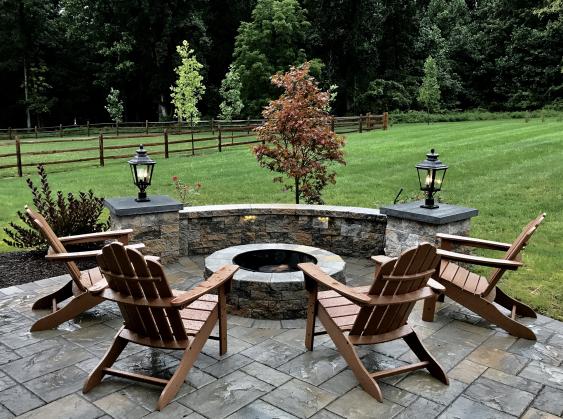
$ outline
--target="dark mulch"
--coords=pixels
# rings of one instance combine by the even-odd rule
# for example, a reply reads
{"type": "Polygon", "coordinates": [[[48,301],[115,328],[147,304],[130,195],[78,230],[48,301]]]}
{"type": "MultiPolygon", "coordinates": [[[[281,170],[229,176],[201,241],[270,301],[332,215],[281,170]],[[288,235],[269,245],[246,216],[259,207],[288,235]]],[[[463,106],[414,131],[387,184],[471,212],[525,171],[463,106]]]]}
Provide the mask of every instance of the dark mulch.
{"type": "MultiPolygon", "coordinates": [[[[0,253],[0,288],[21,284],[68,273],[64,264],[50,262],[45,259],[45,252],[31,251],[26,252],[20,252],[0,253]]],[[[81,269],[88,269],[96,266],[95,260],[82,261],[78,264],[81,269]]]]}

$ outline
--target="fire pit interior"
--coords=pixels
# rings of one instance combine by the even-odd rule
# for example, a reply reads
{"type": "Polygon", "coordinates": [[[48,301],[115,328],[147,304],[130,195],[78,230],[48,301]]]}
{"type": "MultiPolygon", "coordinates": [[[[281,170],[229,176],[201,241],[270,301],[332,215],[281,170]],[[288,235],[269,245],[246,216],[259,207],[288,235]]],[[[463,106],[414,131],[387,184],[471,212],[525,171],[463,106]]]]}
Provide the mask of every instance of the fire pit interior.
{"type": "Polygon", "coordinates": [[[248,271],[270,273],[291,272],[295,272],[299,271],[298,264],[308,262],[317,263],[317,259],[311,255],[301,252],[283,249],[268,249],[264,250],[256,250],[242,253],[233,258],[233,262],[248,271]]]}
{"type": "Polygon", "coordinates": [[[345,284],[344,268],[346,263],[338,255],[319,248],[292,244],[252,244],[229,247],[216,252],[205,259],[205,274],[207,278],[225,264],[237,264],[242,268],[235,274],[228,299],[230,313],[254,318],[271,319],[283,319],[302,318],[306,317],[307,299],[307,293],[305,289],[303,273],[298,269],[297,264],[307,262],[315,263],[325,272],[345,284]]]}

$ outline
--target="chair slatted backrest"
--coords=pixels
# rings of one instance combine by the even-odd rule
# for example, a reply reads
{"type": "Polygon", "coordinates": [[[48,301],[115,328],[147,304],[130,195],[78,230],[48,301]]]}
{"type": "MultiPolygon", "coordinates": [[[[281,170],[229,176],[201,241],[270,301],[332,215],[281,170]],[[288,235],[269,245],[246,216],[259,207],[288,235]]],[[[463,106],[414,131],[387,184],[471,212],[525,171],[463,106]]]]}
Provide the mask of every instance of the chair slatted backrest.
{"type": "MultiPolygon", "coordinates": [[[[517,238],[506,252],[504,256],[504,260],[517,260],[525,246],[527,245],[529,240],[543,221],[545,217],[546,213],[542,213],[534,219],[525,227],[517,238]]],[[[505,271],[505,269],[496,268],[491,273],[488,280],[489,285],[482,295],[485,296],[489,294],[493,290],[505,271]]]]}
{"type": "MultiPolygon", "coordinates": [[[[373,283],[369,291],[369,295],[376,296],[389,296],[405,294],[425,288],[428,280],[434,272],[440,259],[436,252],[436,248],[427,242],[416,247],[403,252],[395,262],[389,262],[383,265],[380,271],[376,273],[373,283]]],[[[391,332],[406,324],[408,318],[416,302],[407,302],[399,304],[362,307],[350,332],[351,335],[374,335],[391,332]]]]}
{"type": "Polygon", "coordinates": [[[188,337],[178,308],[172,306],[170,302],[174,297],[162,267],[158,262],[151,260],[146,260],[141,253],[133,249],[127,249],[120,243],[115,242],[105,246],[102,250],[102,254],[97,256],[98,264],[110,288],[118,297],[117,302],[125,322],[125,327],[141,336],[164,341],[186,341],[188,337]]]}
{"type": "MultiPolygon", "coordinates": [[[[50,251],[56,254],[59,253],[67,253],[67,250],[42,215],[26,207],[25,211],[27,215],[43,236],[47,241],[50,247],[50,251]]],[[[81,272],[75,262],[71,261],[65,261],[64,263],[71,277],[77,286],[81,291],[85,291],[86,287],[81,282],[81,272]]]]}

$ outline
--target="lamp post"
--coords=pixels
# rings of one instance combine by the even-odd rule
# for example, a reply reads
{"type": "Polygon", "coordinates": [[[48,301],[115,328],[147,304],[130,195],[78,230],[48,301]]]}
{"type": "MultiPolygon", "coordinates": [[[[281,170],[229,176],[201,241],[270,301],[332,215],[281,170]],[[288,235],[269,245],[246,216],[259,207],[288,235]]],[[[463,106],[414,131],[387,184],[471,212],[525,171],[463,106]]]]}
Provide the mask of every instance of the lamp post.
{"type": "Polygon", "coordinates": [[[418,164],[416,166],[419,180],[420,188],[426,195],[424,205],[421,205],[422,208],[434,209],[439,207],[434,203],[434,194],[442,189],[441,188],[448,166],[443,163],[438,159],[439,154],[435,153],[435,149],[431,149],[430,153],[426,154],[426,159],[418,164]]]}
{"type": "Polygon", "coordinates": [[[133,182],[139,190],[138,196],[134,201],[141,202],[145,202],[150,201],[145,191],[149,185],[150,187],[153,172],[156,162],[149,157],[142,144],[137,148],[135,156],[131,159],[128,162],[130,166],[133,178],[133,182]]]}

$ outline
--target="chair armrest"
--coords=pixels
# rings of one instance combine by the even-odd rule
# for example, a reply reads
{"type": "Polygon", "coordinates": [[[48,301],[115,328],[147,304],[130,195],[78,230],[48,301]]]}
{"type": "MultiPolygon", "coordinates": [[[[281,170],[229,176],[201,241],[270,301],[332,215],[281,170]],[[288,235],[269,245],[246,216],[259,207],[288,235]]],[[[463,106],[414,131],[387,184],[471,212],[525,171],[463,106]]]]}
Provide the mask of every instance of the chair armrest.
{"type": "Polygon", "coordinates": [[[207,279],[207,280],[200,283],[192,289],[175,297],[170,303],[174,306],[184,306],[192,302],[213,290],[222,286],[225,282],[229,281],[238,270],[240,266],[236,265],[225,265],[207,279]]]}
{"type": "Polygon", "coordinates": [[[93,294],[97,294],[101,292],[108,287],[108,283],[107,283],[106,279],[101,279],[94,285],[86,289],[91,293],[93,294]]]}
{"type": "Polygon", "coordinates": [[[438,249],[437,254],[441,256],[442,259],[447,260],[455,261],[484,266],[502,269],[515,270],[524,265],[521,262],[509,260],[501,259],[497,259],[477,256],[457,253],[440,249],[438,249]]]}
{"type": "Polygon", "coordinates": [[[92,233],[79,235],[60,237],[59,240],[64,244],[75,244],[97,242],[115,239],[123,238],[123,237],[127,238],[133,231],[132,229],[125,229],[121,230],[117,230],[92,233]]]}
{"type": "Polygon", "coordinates": [[[489,249],[496,250],[502,250],[507,251],[511,246],[512,244],[493,241],[485,240],[463,236],[452,235],[443,233],[439,233],[435,236],[441,239],[442,243],[453,243],[461,245],[479,248],[489,249]]]}
{"type": "Polygon", "coordinates": [[[437,281],[431,278],[428,279],[427,286],[429,287],[435,292],[443,293],[446,289],[445,286],[444,286],[437,281]]]}
{"type": "Polygon", "coordinates": [[[394,260],[398,259],[395,257],[391,257],[383,255],[377,255],[375,256],[371,256],[371,258],[375,263],[377,265],[382,265],[393,260],[394,260]]]}
{"type": "MultiPolygon", "coordinates": [[[[101,248],[96,250],[87,251],[79,252],[57,253],[50,253],[45,256],[46,260],[54,261],[67,262],[79,260],[93,258],[102,253],[101,248]]],[[[134,244],[125,246],[126,248],[130,248],[139,250],[145,247],[143,243],[134,244]]],[[[155,255],[150,257],[155,258],[155,255]]]]}
{"type": "Polygon", "coordinates": [[[335,280],[323,271],[316,265],[312,263],[302,263],[297,265],[304,273],[308,277],[323,285],[359,305],[364,306],[400,304],[419,300],[429,298],[434,296],[434,292],[429,287],[425,287],[413,292],[397,295],[372,296],[365,293],[360,293],[349,287],[335,280]]]}

